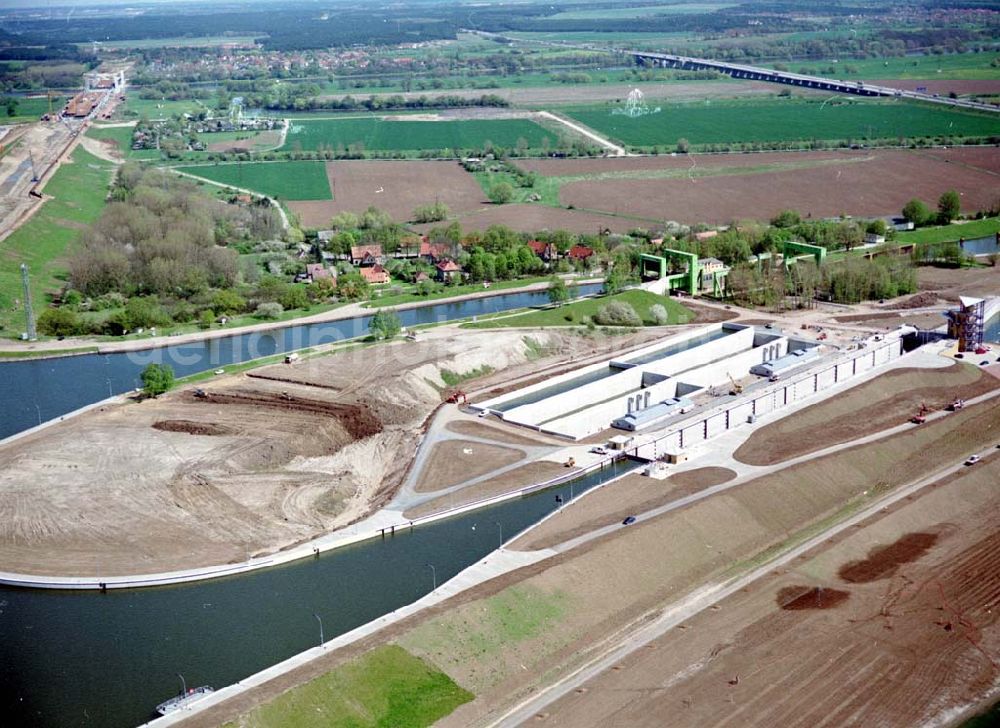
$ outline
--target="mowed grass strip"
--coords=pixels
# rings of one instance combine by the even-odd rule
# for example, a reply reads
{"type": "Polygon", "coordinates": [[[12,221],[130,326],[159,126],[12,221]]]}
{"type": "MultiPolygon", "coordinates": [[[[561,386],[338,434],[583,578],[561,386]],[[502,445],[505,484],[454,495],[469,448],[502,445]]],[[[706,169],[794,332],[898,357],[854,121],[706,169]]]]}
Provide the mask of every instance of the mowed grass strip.
{"type": "Polygon", "coordinates": [[[593,319],[600,309],[613,301],[624,303],[632,306],[643,321],[643,325],[656,325],[650,313],[650,307],[658,304],[664,306],[668,317],[667,324],[672,325],[687,323],[695,317],[694,313],[673,299],[642,290],[629,290],[610,296],[581,299],[562,306],[541,309],[520,314],[471,323],[463,324],[465,328],[494,328],[572,326],[582,325],[587,317],[593,319]]]}
{"type": "Polygon", "coordinates": [[[278,697],[231,722],[225,724],[224,728],[327,728],[331,726],[413,728],[428,726],[452,712],[456,707],[473,699],[473,695],[460,687],[445,674],[395,644],[378,648],[278,697]]]}
{"type": "MultiPolygon", "coordinates": [[[[825,100],[811,100],[772,98],[761,100],[714,102],[702,104],[661,104],[661,111],[634,118],[611,112],[623,104],[563,108],[564,113],[600,132],[631,146],[673,145],[685,137],[692,145],[789,141],[904,138],[944,135],[953,136],[986,136],[998,133],[996,117],[982,114],[896,101],[864,101],[835,96],[825,100]]],[[[649,106],[655,108],[658,102],[650,101],[649,106]]]]}
{"type": "Polygon", "coordinates": [[[540,148],[547,137],[550,146],[555,147],[558,137],[532,121],[525,119],[458,120],[436,121],[402,121],[395,117],[353,117],[341,119],[297,120],[292,123],[283,150],[315,151],[320,148],[348,147],[353,144],[361,144],[365,150],[380,151],[411,151],[445,149],[481,149],[487,141],[502,147],[512,148],[522,139],[532,148],[540,148]]]}
{"type": "Polygon", "coordinates": [[[299,201],[328,200],[332,197],[326,170],[326,163],[321,161],[284,161],[280,162],[257,162],[176,167],[177,171],[233,187],[249,189],[274,198],[299,201]]]}
{"type": "Polygon", "coordinates": [[[954,224],[928,227],[906,232],[897,233],[896,241],[900,243],[936,243],[957,241],[961,239],[970,240],[1000,233],[1000,217],[993,217],[954,224]]]}
{"type": "Polygon", "coordinates": [[[66,261],[70,246],[84,229],[98,217],[103,209],[112,173],[112,166],[78,147],[72,154],[72,163],[62,165],[43,189],[45,194],[55,199],[47,200],[31,219],[0,243],[0,335],[16,338],[24,328],[23,304],[13,304],[23,299],[20,268],[22,262],[29,266],[30,282],[36,319],[45,307],[50,294],[60,289],[66,270],[66,261]]]}

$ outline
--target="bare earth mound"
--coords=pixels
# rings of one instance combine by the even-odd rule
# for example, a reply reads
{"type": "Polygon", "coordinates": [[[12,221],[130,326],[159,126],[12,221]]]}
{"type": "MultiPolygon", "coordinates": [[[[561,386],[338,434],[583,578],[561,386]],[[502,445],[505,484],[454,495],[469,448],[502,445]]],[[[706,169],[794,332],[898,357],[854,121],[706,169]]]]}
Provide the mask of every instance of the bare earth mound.
{"type": "Polygon", "coordinates": [[[480,209],[486,204],[484,194],[473,176],[465,171],[454,161],[338,161],[327,163],[327,174],[334,199],[327,201],[308,201],[288,202],[289,207],[300,216],[303,224],[310,227],[326,228],[334,215],[342,211],[361,213],[370,206],[378,207],[400,222],[410,221],[414,208],[439,201],[447,205],[453,216],[480,209]]]}
{"type": "MultiPolygon", "coordinates": [[[[200,385],[206,396],[196,398],[192,387],[147,401],[107,407],[62,422],[0,448],[0,571],[47,575],[130,575],[231,563],[280,550],[352,523],[384,505],[394,494],[414,454],[426,419],[441,404],[440,367],[461,372],[489,364],[502,376],[524,374],[536,368],[520,335],[438,328],[417,342],[400,342],[265,367],[248,376],[217,377],[200,385]]],[[[537,340],[560,350],[560,334],[538,333],[537,340]]],[[[492,457],[520,452],[494,447],[492,457]]]]}
{"type": "Polygon", "coordinates": [[[629,475],[590,493],[571,503],[560,512],[513,542],[508,548],[527,551],[549,548],[605,526],[619,522],[629,515],[639,514],[709,487],[726,482],[736,477],[736,473],[726,468],[706,467],[677,473],[662,481],[636,474],[629,475]]]}
{"type": "Polygon", "coordinates": [[[484,444],[479,442],[462,440],[449,440],[435,444],[414,489],[417,493],[438,491],[520,461],[525,457],[525,452],[516,449],[484,444]]]}
{"type": "Polygon", "coordinates": [[[889,372],[850,390],[808,407],[757,430],[734,454],[739,461],[754,465],[770,465],[813,452],[903,423],[925,403],[931,410],[944,408],[956,398],[970,398],[997,388],[997,380],[968,364],[958,363],[945,369],[900,369],[889,372]]]}

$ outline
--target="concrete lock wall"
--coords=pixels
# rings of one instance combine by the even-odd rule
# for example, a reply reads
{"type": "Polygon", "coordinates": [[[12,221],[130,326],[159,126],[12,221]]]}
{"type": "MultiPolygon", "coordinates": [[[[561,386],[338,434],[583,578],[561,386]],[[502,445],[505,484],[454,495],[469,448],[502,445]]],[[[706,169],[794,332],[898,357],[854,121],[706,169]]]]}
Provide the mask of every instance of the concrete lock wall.
{"type": "Polygon", "coordinates": [[[661,361],[654,362],[642,366],[649,371],[672,376],[676,376],[683,381],[682,373],[709,363],[751,348],[753,340],[753,331],[750,327],[724,337],[673,355],[661,361]]]}
{"type": "Polygon", "coordinates": [[[704,440],[718,435],[726,431],[727,427],[727,417],[725,412],[711,416],[705,420],[705,429],[704,440]]]}
{"type": "Polygon", "coordinates": [[[587,402],[598,402],[614,397],[623,396],[641,388],[642,380],[642,371],[637,368],[620,371],[616,374],[551,396],[533,403],[529,403],[510,410],[505,414],[505,419],[520,423],[531,424],[540,424],[560,415],[578,409],[587,402]]]}
{"type": "MultiPolygon", "coordinates": [[[[641,394],[643,406],[639,409],[645,409],[645,396],[648,392],[650,407],[672,397],[676,391],[677,382],[673,380],[666,380],[662,382],[643,389],[637,387],[611,400],[553,419],[542,424],[545,430],[578,439],[607,428],[611,421],[628,413],[628,398],[641,394]]],[[[584,401],[582,397],[577,401],[584,401]]]]}

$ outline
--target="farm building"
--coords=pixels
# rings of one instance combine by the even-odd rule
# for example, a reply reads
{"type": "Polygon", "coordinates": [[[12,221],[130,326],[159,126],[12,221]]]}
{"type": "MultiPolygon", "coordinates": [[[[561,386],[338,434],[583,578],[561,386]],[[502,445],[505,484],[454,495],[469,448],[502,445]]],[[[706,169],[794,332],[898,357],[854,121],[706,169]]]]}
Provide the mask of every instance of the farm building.
{"type": "Polygon", "coordinates": [[[462,268],[454,260],[441,260],[436,266],[438,280],[442,282],[447,282],[455,279],[461,276],[462,272],[462,268]]]}

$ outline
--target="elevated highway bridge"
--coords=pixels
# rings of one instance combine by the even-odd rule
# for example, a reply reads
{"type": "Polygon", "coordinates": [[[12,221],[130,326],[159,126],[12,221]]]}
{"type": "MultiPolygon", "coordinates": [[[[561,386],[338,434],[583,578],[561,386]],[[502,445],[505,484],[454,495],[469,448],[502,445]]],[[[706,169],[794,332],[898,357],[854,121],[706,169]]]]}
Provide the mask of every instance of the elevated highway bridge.
{"type": "Polygon", "coordinates": [[[727,74],[733,78],[778,83],[825,91],[871,97],[904,98],[987,112],[1000,113],[1000,107],[975,101],[945,97],[926,93],[870,84],[863,81],[844,81],[774,70],[765,68],[676,55],[648,52],[624,51],[620,51],[631,56],[643,65],[691,70],[712,70],[727,74]]]}

